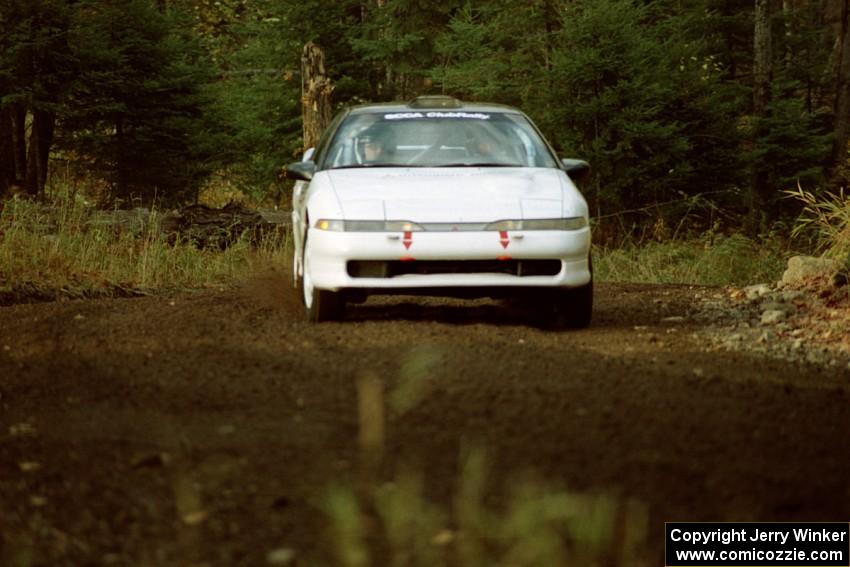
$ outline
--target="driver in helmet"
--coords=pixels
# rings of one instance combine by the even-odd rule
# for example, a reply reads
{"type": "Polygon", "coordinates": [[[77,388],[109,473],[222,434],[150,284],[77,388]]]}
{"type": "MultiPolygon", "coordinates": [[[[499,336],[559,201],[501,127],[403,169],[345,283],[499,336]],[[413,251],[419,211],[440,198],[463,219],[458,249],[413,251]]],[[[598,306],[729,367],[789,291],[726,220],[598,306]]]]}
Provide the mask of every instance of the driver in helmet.
{"type": "Polygon", "coordinates": [[[394,142],[391,136],[386,132],[371,128],[359,136],[360,156],[363,164],[384,164],[392,162],[392,155],[395,151],[394,142]]]}

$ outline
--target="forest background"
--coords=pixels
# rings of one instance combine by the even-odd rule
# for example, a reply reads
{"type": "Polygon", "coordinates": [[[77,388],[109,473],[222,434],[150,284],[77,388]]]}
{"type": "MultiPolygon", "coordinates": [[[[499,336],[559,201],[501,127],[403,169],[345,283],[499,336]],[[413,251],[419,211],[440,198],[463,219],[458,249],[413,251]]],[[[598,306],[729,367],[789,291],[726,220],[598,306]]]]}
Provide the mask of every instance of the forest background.
{"type": "Polygon", "coordinates": [[[597,228],[597,241],[608,244],[743,232],[751,243],[787,236],[807,201],[787,198],[792,191],[815,202],[844,203],[841,191],[850,176],[847,147],[850,130],[850,20],[847,0],[339,0],[0,0],[0,194],[42,198],[58,187],[72,187],[105,207],[174,206],[224,195],[257,204],[285,205],[287,184],[281,168],[302,152],[301,55],[307,41],[324,49],[335,108],[372,101],[407,100],[426,92],[517,105],[531,116],[563,157],[586,158],[593,173],[584,187],[597,228]]]}

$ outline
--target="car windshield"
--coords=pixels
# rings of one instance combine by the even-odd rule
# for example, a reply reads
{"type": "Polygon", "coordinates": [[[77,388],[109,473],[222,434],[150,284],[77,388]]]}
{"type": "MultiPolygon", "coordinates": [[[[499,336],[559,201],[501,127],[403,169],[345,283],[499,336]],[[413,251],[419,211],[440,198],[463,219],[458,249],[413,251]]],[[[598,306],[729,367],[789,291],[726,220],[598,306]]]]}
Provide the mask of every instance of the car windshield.
{"type": "Polygon", "coordinates": [[[555,159],[534,128],[523,115],[514,113],[458,111],[411,111],[398,112],[355,113],[346,118],[334,136],[322,164],[323,168],[383,167],[556,167],[555,159]]]}

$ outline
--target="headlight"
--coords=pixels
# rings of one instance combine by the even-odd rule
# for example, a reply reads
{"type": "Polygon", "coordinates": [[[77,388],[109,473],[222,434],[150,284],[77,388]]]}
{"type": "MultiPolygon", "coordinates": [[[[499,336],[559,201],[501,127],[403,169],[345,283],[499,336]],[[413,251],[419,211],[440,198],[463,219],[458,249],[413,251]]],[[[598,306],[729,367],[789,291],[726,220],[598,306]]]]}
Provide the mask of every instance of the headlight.
{"type": "Polygon", "coordinates": [[[408,221],[389,221],[355,220],[321,219],[314,224],[314,227],[321,230],[347,232],[404,232],[421,231],[424,229],[415,223],[408,221]]]}
{"type": "Polygon", "coordinates": [[[344,231],[345,222],[341,220],[331,219],[320,219],[315,223],[314,227],[320,230],[333,231],[344,231]]]}
{"type": "Polygon", "coordinates": [[[558,230],[562,231],[577,230],[587,227],[587,220],[583,217],[572,217],[570,218],[546,219],[512,220],[505,220],[492,223],[486,226],[485,230],[511,231],[522,230],[558,230]]]}
{"type": "MultiPolygon", "coordinates": [[[[394,220],[389,221],[367,220],[320,219],[314,224],[315,228],[326,231],[347,232],[411,232],[426,230],[421,226],[410,221],[394,220]]],[[[583,217],[573,217],[569,218],[517,220],[504,220],[491,223],[482,228],[487,231],[515,231],[520,230],[543,231],[566,231],[577,230],[587,227],[587,220],[583,217]]],[[[446,226],[453,226],[456,231],[458,225],[446,222],[446,226]]],[[[450,230],[437,228],[429,225],[429,230],[450,230]]],[[[476,230],[482,230],[481,225],[477,225],[476,230]]]]}

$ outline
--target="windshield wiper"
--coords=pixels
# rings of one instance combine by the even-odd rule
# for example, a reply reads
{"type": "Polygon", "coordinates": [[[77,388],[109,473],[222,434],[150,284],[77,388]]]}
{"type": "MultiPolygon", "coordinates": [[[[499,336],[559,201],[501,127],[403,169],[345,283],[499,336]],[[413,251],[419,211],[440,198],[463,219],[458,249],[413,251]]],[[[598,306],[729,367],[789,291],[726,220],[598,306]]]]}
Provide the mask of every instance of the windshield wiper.
{"type": "Polygon", "coordinates": [[[331,170],[336,169],[347,169],[370,168],[420,168],[443,167],[439,165],[427,164],[410,164],[386,162],[382,162],[378,163],[350,164],[337,166],[326,168],[331,170]]]}
{"type": "Polygon", "coordinates": [[[342,169],[377,168],[438,168],[479,167],[526,167],[522,164],[510,163],[488,162],[467,162],[440,164],[421,164],[417,163],[411,164],[403,164],[387,162],[380,162],[376,163],[348,164],[326,168],[330,170],[342,169]]]}
{"type": "Polygon", "coordinates": [[[348,164],[336,166],[327,169],[352,169],[363,168],[386,167],[410,167],[410,166],[387,162],[387,163],[380,162],[378,163],[348,164]]]}
{"type": "Polygon", "coordinates": [[[463,162],[459,163],[452,163],[433,166],[436,167],[525,167],[521,164],[511,163],[489,162],[463,162]]]}

